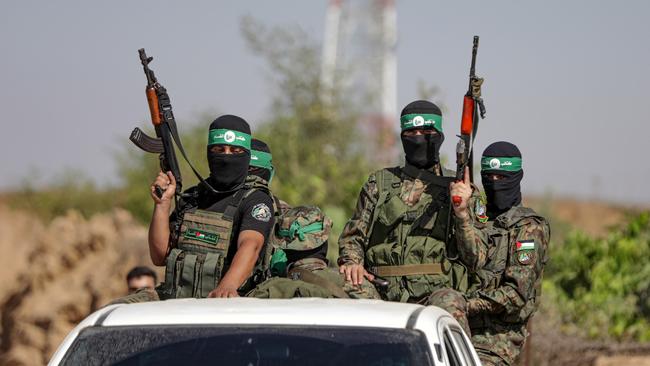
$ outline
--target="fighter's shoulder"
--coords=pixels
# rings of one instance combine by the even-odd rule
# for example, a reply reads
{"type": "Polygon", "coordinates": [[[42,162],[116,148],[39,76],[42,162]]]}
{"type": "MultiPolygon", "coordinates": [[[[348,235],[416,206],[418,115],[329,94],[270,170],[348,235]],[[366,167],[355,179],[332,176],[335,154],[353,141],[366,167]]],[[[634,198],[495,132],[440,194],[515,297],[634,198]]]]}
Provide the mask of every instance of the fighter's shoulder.
{"type": "Polygon", "coordinates": [[[522,206],[513,208],[515,209],[514,216],[519,225],[537,225],[548,226],[548,222],[546,218],[531,208],[522,206]]]}
{"type": "Polygon", "coordinates": [[[364,184],[362,190],[366,192],[371,196],[377,196],[389,186],[400,179],[400,173],[401,171],[399,167],[390,167],[377,170],[369,174],[368,178],[364,184]]]}
{"type": "Polygon", "coordinates": [[[511,229],[520,232],[518,236],[529,237],[536,237],[546,242],[550,239],[550,226],[548,222],[545,218],[534,211],[533,209],[525,207],[517,207],[517,214],[513,216],[516,220],[511,229]]]}
{"type": "Polygon", "coordinates": [[[257,204],[261,203],[266,204],[271,206],[273,204],[273,200],[270,195],[268,191],[255,189],[246,193],[242,201],[242,206],[248,206],[257,204]]]}
{"type": "Polygon", "coordinates": [[[394,167],[387,167],[376,170],[371,173],[370,174],[366,182],[376,182],[379,180],[386,178],[392,178],[393,176],[400,177],[401,175],[401,169],[398,165],[394,167]]]}
{"type": "Polygon", "coordinates": [[[506,228],[511,227],[516,227],[526,225],[533,223],[546,224],[547,220],[531,208],[523,206],[516,206],[511,208],[506,212],[498,216],[496,220],[501,226],[506,228]]]}

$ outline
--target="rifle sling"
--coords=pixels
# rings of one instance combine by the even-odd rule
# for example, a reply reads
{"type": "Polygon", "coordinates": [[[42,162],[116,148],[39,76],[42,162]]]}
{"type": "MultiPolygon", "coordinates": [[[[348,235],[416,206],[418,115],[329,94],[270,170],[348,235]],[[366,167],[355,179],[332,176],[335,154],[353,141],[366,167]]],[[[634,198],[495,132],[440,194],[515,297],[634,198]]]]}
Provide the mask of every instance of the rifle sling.
{"type": "Polygon", "coordinates": [[[443,274],[442,266],[438,263],[430,263],[428,264],[414,264],[406,265],[384,266],[372,267],[372,272],[381,277],[395,277],[415,275],[422,275],[443,274]]]}

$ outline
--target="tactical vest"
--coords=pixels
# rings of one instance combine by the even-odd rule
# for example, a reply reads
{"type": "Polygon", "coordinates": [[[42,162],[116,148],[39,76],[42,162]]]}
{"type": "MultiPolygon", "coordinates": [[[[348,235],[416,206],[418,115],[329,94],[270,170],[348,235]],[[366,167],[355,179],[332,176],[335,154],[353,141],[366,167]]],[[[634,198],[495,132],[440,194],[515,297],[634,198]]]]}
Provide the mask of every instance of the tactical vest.
{"type": "MultiPolygon", "coordinates": [[[[234,233],[234,221],[242,201],[255,191],[267,188],[247,184],[234,194],[224,212],[215,212],[198,209],[194,207],[182,210],[179,219],[181,223],[176,236],[178,240],[166,258],[165,281],[159,288],[160,299],[181,298],[205,298],[217,285],[222,277],[227,271],[229,266],[228,259],[229,250],[236,250],[236,245],[233,241],[238,233],[234,233]]],[[[240,289],[244,291],[253,287],[264,279],[263,256],[261,254],[253,273],[240,289]]]]}
{"type": "Polygon", "coordinates": [[[406,205],[400,197],[401,192],[403,168],[392,168],[379,171],[375,174],[379,197],[372,216],[369,240],[365,255],[367,267],[370,271],[390,281],[387,290],[382,294],[389,301],[411,302],[423,300],[436,289],[443,287],[450,287],[464,292],[467,288],[467,270],[459,261],[451,260],[445,243],[449,241],[449,183],[454,178],[444,177],[435,177],[424,182],[428,185],[417,203],[412,206],[406,205]]]}
{"type": "MultiPolygon", "coordinates": [[[[550,235],[550,229],[545,219],[530,208],[517,206],[500,215],[493,221],[488,221],[487,226],[483,229],[489,241],[486,265],[475,273],[472,279],[472,290],[485,291],[494,290],[501,286],[505,269],[510,261],[511,249],[511,241],[516,240],[512,235],[519,231],[519,229],[526,225],[524,219],[532,219],[546,227],[546,232],[550,235]]],[[[473,318],[471,322],[473,327],[481,324],[485,325],[490,322],[507,323],[525,323],[538,307],[538,298],[541,294],[541,280],[538,280],[531,298],[527,300],[523,309],[517,314],[498,316],[497,320],[494,315],[473,318]]]]}

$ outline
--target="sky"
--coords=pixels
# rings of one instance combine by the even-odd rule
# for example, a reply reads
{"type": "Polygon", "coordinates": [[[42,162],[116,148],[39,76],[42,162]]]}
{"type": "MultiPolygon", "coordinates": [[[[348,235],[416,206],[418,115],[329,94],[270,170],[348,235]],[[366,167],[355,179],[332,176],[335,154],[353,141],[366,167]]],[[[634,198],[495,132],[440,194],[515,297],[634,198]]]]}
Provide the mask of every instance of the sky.
{"type": "MultiPolygon", "coordinates": [[[[466,90],[472,35],[481,37],[476,73],[486,79],[483,90],[488,116],[481,123],[475,149],[479,153],[489,144],[500,139],[515,142],[522,152],[525,175],[522,185],[524,194],[552,194],[556,196],[606,200],[628,204],[650,205],[650,190],[645,186],[650,178],[650,165],[644,160],[649,142],[650,64],[650,1],[473,1],[459,2],[396,0],[397,24],[398,110],[417,97],[419,80],[442,89],[433,101],[446,106],[444,155],[453,156],[463,96],[466,90]]],[[[240,31],[241,18],[248,15],[270,26],[299,26],[318,41],[322,40],[327,0],[224,1],[52,1],[10,0],[0,3],[0,122],[0,191],[13,189],[34,172],[45,182],[72,168],[85,172],[100,185],[116,184],[115,153],[124,146],[131,129],[149,119],[144,93],[145,81],[136,51],[143,46],[155,59],[151,66],[170,93],[179,126],[208,111],[237,114],[250,121],[253,127],[264,121],[271,107],[273,89],[265,62],[249,50],[240,31]]]]}

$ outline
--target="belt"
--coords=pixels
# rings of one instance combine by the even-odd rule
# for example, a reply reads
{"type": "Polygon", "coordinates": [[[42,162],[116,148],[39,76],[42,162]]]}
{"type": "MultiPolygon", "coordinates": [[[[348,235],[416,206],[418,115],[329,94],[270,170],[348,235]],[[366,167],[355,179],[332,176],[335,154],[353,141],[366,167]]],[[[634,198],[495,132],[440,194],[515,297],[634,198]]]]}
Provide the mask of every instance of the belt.
{"type": "Polygon", "coordinates": [[[430,263],[428,264],[416,264],[404,265],[386,266],[382,266],[372,267],[371,271],[375,274],[382,277],[393,277],[415,275],[438,274],[443,274],[442,266],[438,263],[430,263]]]}

